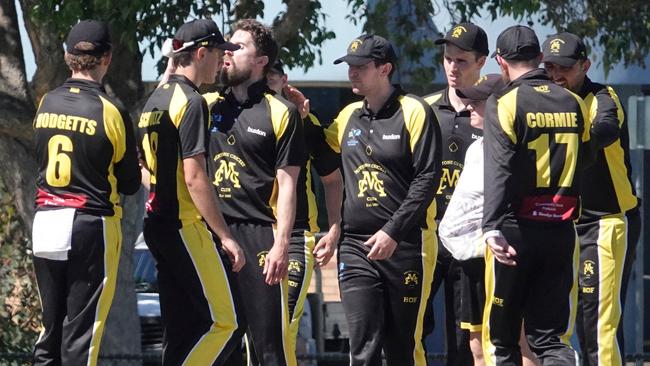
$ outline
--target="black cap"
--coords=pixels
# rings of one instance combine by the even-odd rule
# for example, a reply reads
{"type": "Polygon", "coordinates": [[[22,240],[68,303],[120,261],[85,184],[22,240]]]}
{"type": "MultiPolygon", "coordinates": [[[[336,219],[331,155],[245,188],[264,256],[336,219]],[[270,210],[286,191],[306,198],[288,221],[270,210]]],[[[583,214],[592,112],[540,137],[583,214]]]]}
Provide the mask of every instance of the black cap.
{"type": "Polygon", "coordinates": [[[96,55],[100,55],[110,51],[112,46],[111,41],[110,32],[107,24],[103,22],[94,20],[82,20],[74,26],[71,29],[66,40],[66,51],[70,54],[78,55],[83,54],[96,55]],[[81,50],[74,47],[80,42],[89,42],[96,47],[92,50],[81,50]]]}
{"type": "Polygon", "coordinates": [[[444,38],[437,39],[434,43],[440,45],[447,43],[450,43],[466,51],[475,51],[487,56],[489,54],[487,33],[480,27],[471,23],[460,23],[451,28],[446,34],[444,38]]]}
{"type": "Polygon", "coordinates": [[[520,25],[516,25],[506,29],[498,36],[496,45],[497,49],[492,55],[493,58],[497,55],[507,60],[530,60],[540,55],[540,48],[538,39],[534,31],[529,27],[520,25]]]}
{"type": "Polygon", "coordinates": [[[279,59],[276,59],[276,60],[270,69],[270,71],[284,76],[285,72],[283,68],[284,65],[283,64],[279,59]]]}
{"type": "Polygon", "coordinates": [[[563,32],[549,37],[543,44],[543,58],[542,62],[548,62],[560,65],[560,66],[569,67],[573,66],[578,60],[583,60],[587,58],[587,54],[586,47],[581,38],[571,33],[563,32]]]}
{"type": "Polygon", "coordinates": [[[488,74],[481,77],[474,85],[469,87],[456,89],[456,94],[461,98],[476,100],[484,100],[488,99],[490,95],[504,88],[506,85],[500,74],[488,74]]]}
{"type": "Polygon", "coordinates": [[[220,49],[233,51],[239,49],[239,46],[229,42],[226,42],[223,36],[215,22],[209,19],[197,19],[186,23],[181,26],[176,33],[172,42],[173,52],[178,52],[195,47],[215,47],[220,49]]]}
{"type": "Polygon", "coordinates": [[[357,66],[366,64],[372,60],[395,63],[396,59],[396,54],[390,42],[381,36],[371,34],[369,35],[363,35],[352,41],[348,47],[346,56],[344,56],[334,61],[334,64],[338,64],[342,62],[357,66]]]}

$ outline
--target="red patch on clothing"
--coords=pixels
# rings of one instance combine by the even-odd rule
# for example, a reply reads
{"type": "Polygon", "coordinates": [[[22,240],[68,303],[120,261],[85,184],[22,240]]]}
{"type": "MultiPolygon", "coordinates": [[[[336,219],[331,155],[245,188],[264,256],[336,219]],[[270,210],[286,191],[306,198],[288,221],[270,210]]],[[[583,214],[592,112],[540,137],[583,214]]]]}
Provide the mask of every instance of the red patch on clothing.
{"type": "Polygon", "coordinates": [[[87,197],[85,195],[65,194],[56,195],[45,191],[39,188],[37,192],[36,202],[37,206],[48,206],[63,207],[80,208],[84,208],[87,201],[87,197]]]}
{"type": "Polygon", "coordinates": [[[518,212],[517,216],[526,219],[536,221],[557,222],[573,220],[577,212],[577,197],[557,195],[547,196],[538,196],[526,197],[522,200],[522,204],[518,212]]]}

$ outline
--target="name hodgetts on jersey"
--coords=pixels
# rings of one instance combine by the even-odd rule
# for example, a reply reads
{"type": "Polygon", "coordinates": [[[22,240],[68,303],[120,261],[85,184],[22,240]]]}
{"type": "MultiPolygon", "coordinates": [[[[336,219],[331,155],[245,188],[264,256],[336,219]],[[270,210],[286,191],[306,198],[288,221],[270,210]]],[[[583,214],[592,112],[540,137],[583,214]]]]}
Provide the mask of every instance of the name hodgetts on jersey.
{"type": "Polygon", "coordinates": [[[44,128],[64,130],[72,131],[82,133],[90,136],[95,135],[97,122],[94,120],[78,116],[62,114],[48,113],[39,113],[33,128],[44,128]]]}

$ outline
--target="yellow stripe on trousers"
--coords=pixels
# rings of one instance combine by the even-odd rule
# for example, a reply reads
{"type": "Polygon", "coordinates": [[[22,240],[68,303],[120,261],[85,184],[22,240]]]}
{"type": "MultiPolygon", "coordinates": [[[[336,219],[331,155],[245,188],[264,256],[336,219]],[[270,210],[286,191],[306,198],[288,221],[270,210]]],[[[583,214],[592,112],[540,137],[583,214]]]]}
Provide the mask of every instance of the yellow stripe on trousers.
{"type": "Polygon", "coordinates": [[[617,337],[617,331],[622,311],[620,293],[622,284],[623,270],[627,247],[627,220],[624,214],[605,216],[599,222],[599,231],[597,243],[599,276],[597,333],[598,355],[598,365],[622,366],[622,356],[617,337]]]}
{"type": "Polygon", "coordinates": [[[491,366],[496,365],[496,347],[492,344],[490,336],[490,315],[494,298],[495,275],[494,268],[495,259],[490,249],[486,245],[485,254],[485,292],[486,298],[483,316],[482,339],[482,349],[483,347],[485,366],[491,366]]]}
{"type": "Polygon", "coordinates": [[[211,365],[218,357],[238,326],[235,307],[226,271],[211,234],[203,222],[197,222],[181,228],[179,232],[188,253],[193,263],[207,302],[213,324],[209,329],[198,341],[184,360],[183,365],[211,365]]]}
{"type": "MultiPolygon", "coordinates": [[[[561,342],[567,345],[571,346],[570,339],[575,327],[575,323],[577,311],[578,291],[578,271],[580,260],[579,239],[574,227],[575,238],[572,264],[573,284],[570,291],[569,308],[569,317],[566,330],[560,337],[561,342]]],[[[577,353],[575,356],[576,362],[578,359],[577,353]]]]}
{"type": "Polygon", "coordinates": [[[104,238],[104,277],[102,285],[102,290],[96,308],[95,320],[93,326],[87,364],[89,366],[93,366],[97,365],[99,351],[107,317],[115,294],[116,283],[122,239],[120,220],[117,216],[111,217],[102,217],[103,232],[104,238]]]}
{"type": "Polygon", "coordinates": [[[315,237],[310,231],[304,231],[304,253],[305,263],[303,273],[303,277],[299,294],[295,304],[292,318],[290,322],[290,335],[289,339],[290,343],[290,353],[295,355],[296,349],[297,339],[300,321],[304,311],[304,303],[306,299],[313,271],[314,271],[314,258],[313,251],[315,244],[315,237]]]}
{"type": "Polygon", "coordinates": [[[436,233],[436,224],[434,220],[436,209],[435,199],[427,209],[427,229],[422,230],[422,246],[421,251],[422,271],[423,273],[421,293],[416,325],[414,335],[414,344],[413,357],[415,366],[425,366],[427,363],[425,351],[422,342],[423,324],[427,301],[430,295],[431,289],[431,285],[436,264],[438,245],[436,233]]]}

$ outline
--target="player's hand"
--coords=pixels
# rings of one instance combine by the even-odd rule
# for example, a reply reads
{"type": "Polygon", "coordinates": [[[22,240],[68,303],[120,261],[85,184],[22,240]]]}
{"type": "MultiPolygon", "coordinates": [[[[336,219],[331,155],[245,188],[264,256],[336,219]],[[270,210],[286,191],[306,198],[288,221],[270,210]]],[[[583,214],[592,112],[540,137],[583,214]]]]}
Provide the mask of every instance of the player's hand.
{"type": "Polygon", "coordinates": [[[367,256],[370,260],[382,260],[390,258],[395,250],[398,243],[382,230],[379,230],[368,240],[364,244],[372,248],[371,249],[367,256]]]}
{"type": "Polygon", "coordinates": [[[310,101],[305,97],[303,93],[296,88],[290,85],[286,85],[284,88],[284,93],[288,100],[296,106],[300,115],[302,119],[306,119],[309,114],[310,110],[310,101]]]}
{"type": "Polygon", "coordinates": [[[168,82],[169,78],[172,74],[176,72],[176,66],[174,66],[171,56],[168,60],[166,69],[165,70],[159,83],[158,86],[159,87],[163,85],[168,82]]]}
{"type": "Polygon", "coordinates": [[[288,255],[288,241],[285,243],[281,242],[276,239],[274,245],[266,256],[263,272],[265,276],[265,282],[269,285],[274,285],[280,283],[287,274],[288,272],[288,264],[289,260],[288,255]]]}
{"type": "Polygon", "coordinates": [[[338,242],[340,235],[340,226],[334,223],[326,235],[322,237],[314,248],[313,252],[316,262],[321,267],[326,265],[334,254],[336,250],[336,246],[338,242]]]}
{"type": "Polygon", "coordinates": [[[233,272],[238,272],[242,269],[245,264],[246,260],[243,251],[239,245],[234,239],[230,238],[221,239],[222,246],[231,261],[232,267],[233,272]]]}
{"type": "Polygon", "coordinates": [[[495,236],[487,238],[486,242],[495,257],[500,263],[511,266],[515,266],[517,262],[513,259],[517,254],[514,248],[508,244],[505,238],[501,236],[495,236]]]}

